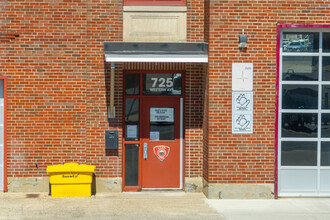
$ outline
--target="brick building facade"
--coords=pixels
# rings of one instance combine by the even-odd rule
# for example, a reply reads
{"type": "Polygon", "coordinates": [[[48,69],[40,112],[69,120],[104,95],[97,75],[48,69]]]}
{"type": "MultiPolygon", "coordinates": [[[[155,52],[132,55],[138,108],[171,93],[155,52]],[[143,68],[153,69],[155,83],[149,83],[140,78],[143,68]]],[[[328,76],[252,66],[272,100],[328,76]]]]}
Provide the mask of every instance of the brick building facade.
{"type": "Polygon", "coordinates": [[[323,196],[330,194],[330,185],[325,184],[330,178],[327,141],[327,113],[326,97],[327,85],[326,75],[330,67],[330,36],[330,5],[328,1],[295,0],[263,1],[195,1],[170,1],[102,0],[96,1],[62,0],[20,1],[13,0],[0,2],[0,77],[4,110],[2,116],[3,137],[2,152],[2,191],[49,191],[49,181],[46,166],[71,162],[95,165],[96,192],[109,191],[137,191],[150,188],[171,188],[189,191],[203,191],[208,198],[271,198],[284,195],[323,196]],[[236,113],[247,116],[234,110],[234,93],[247,95],[252,94],[250,116],[235,130],[236,113]],[[235,68],[242,66],[252,67],[252,87],[246,88],[251,77],[242,75],[243,82],[235,81],[235,68]],[[118,131],[118,148],[106,149],[106,131],[118,131]],[[247,45],[239,46],[239,35],[247,36],[247,45]],[[144,51],[142,47],[154,42],[154,51],[144,51]],[[207,48],[207,61],[202,57],[204,52],[193,49],[207,48]],[[168,147],[173,150],[158,150],[154,144],[168,147]],[[174,160],[172,165],[166,165],[174,154],[180,162],[174,160]],[[288,71],[292,77],[292,71],[298,78],[285,78],[288,71]],[[133,49],[127,52],[126,42],[130,42],[133,49]],[[144,151],[144,144],[148,144],[148,156],[144,151]],[[159,115],[158,110],[166,111],[165,115],[159,115]],[[167,183],[167,179],[177,179],[172,183],[167,183]],[[113,54],[113,46],[120,49],[113,54]],[[234,84],[245,89],[234,89],[234,84]],[[286,102],[297,104],[286,107],[286,102]],[[185,45],[178,50],[177,44],[185,45]],[[163,90],[162,79],[167,87],[163,90]],[[307,102],[317,103],[310,107],[307,102]],[[170,173],[176,173],[177,177],[172,177],[170,173]],[[115,109],[112,113],[112,100],[115,109]],[[298,41],[299,47],[293,46],[298,41]]]}

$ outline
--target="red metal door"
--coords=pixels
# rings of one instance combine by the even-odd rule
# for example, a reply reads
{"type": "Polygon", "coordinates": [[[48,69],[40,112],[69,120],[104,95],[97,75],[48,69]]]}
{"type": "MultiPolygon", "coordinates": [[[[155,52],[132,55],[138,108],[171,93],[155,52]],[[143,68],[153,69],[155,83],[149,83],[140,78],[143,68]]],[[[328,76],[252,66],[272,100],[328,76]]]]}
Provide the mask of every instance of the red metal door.
{"type": "Polygon", "coordinates": [[[180,179],[180,153],[180,97],[165,97],[159,98],[153,97],[144,97],[143,101],[142,144],[143,151],[142,166],[142,188],[157,189],[181,188],[180,179]]]}

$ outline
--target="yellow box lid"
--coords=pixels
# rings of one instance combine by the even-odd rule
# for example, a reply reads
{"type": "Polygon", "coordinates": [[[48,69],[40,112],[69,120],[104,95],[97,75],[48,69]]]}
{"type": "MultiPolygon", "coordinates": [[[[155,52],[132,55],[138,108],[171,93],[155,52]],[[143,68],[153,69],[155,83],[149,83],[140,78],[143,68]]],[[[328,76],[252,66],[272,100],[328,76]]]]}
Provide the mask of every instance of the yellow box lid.
{"type": "Polygon", "coordinates": [[[95,170],[95,166],[93,165],[89,165],[83,164],[79,165],[78,163],[64,163],[63,165],[59,164],[60,165],[56,165],[48,166],[46,170],[46,171],[50,173],[53,172],[94,172],[95,170]]]}

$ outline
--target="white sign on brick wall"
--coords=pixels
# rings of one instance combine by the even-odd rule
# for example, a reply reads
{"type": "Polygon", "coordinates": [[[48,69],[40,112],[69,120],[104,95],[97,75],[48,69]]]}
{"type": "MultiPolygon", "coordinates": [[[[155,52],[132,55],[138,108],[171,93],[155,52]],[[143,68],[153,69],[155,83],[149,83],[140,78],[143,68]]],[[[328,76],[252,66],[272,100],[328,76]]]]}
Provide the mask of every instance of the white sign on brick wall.
{"type": "Polygon", "coordinates": [[[247,92],[241,91],[243,92],[233,92],[232,95],[232,133],[240,133],[240,134],[244,133],[248,134],[253,133],[253,92],[247,92]]]}
{"type": "Polygon", "coordinates": [[[235,91],[253,91],[253,64],[251,63],[232,63],[232,90],[235,91]]]}

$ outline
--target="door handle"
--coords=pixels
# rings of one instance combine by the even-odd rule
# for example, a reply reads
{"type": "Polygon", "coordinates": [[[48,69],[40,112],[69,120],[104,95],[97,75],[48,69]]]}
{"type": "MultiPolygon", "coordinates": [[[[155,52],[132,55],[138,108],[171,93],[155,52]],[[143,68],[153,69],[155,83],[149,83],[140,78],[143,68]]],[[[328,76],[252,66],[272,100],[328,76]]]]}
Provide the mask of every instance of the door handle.
{"type": "Polygon", "coordinates": [[[147,159],[147,143],[144,143],[144,159],[147,159]]]}

